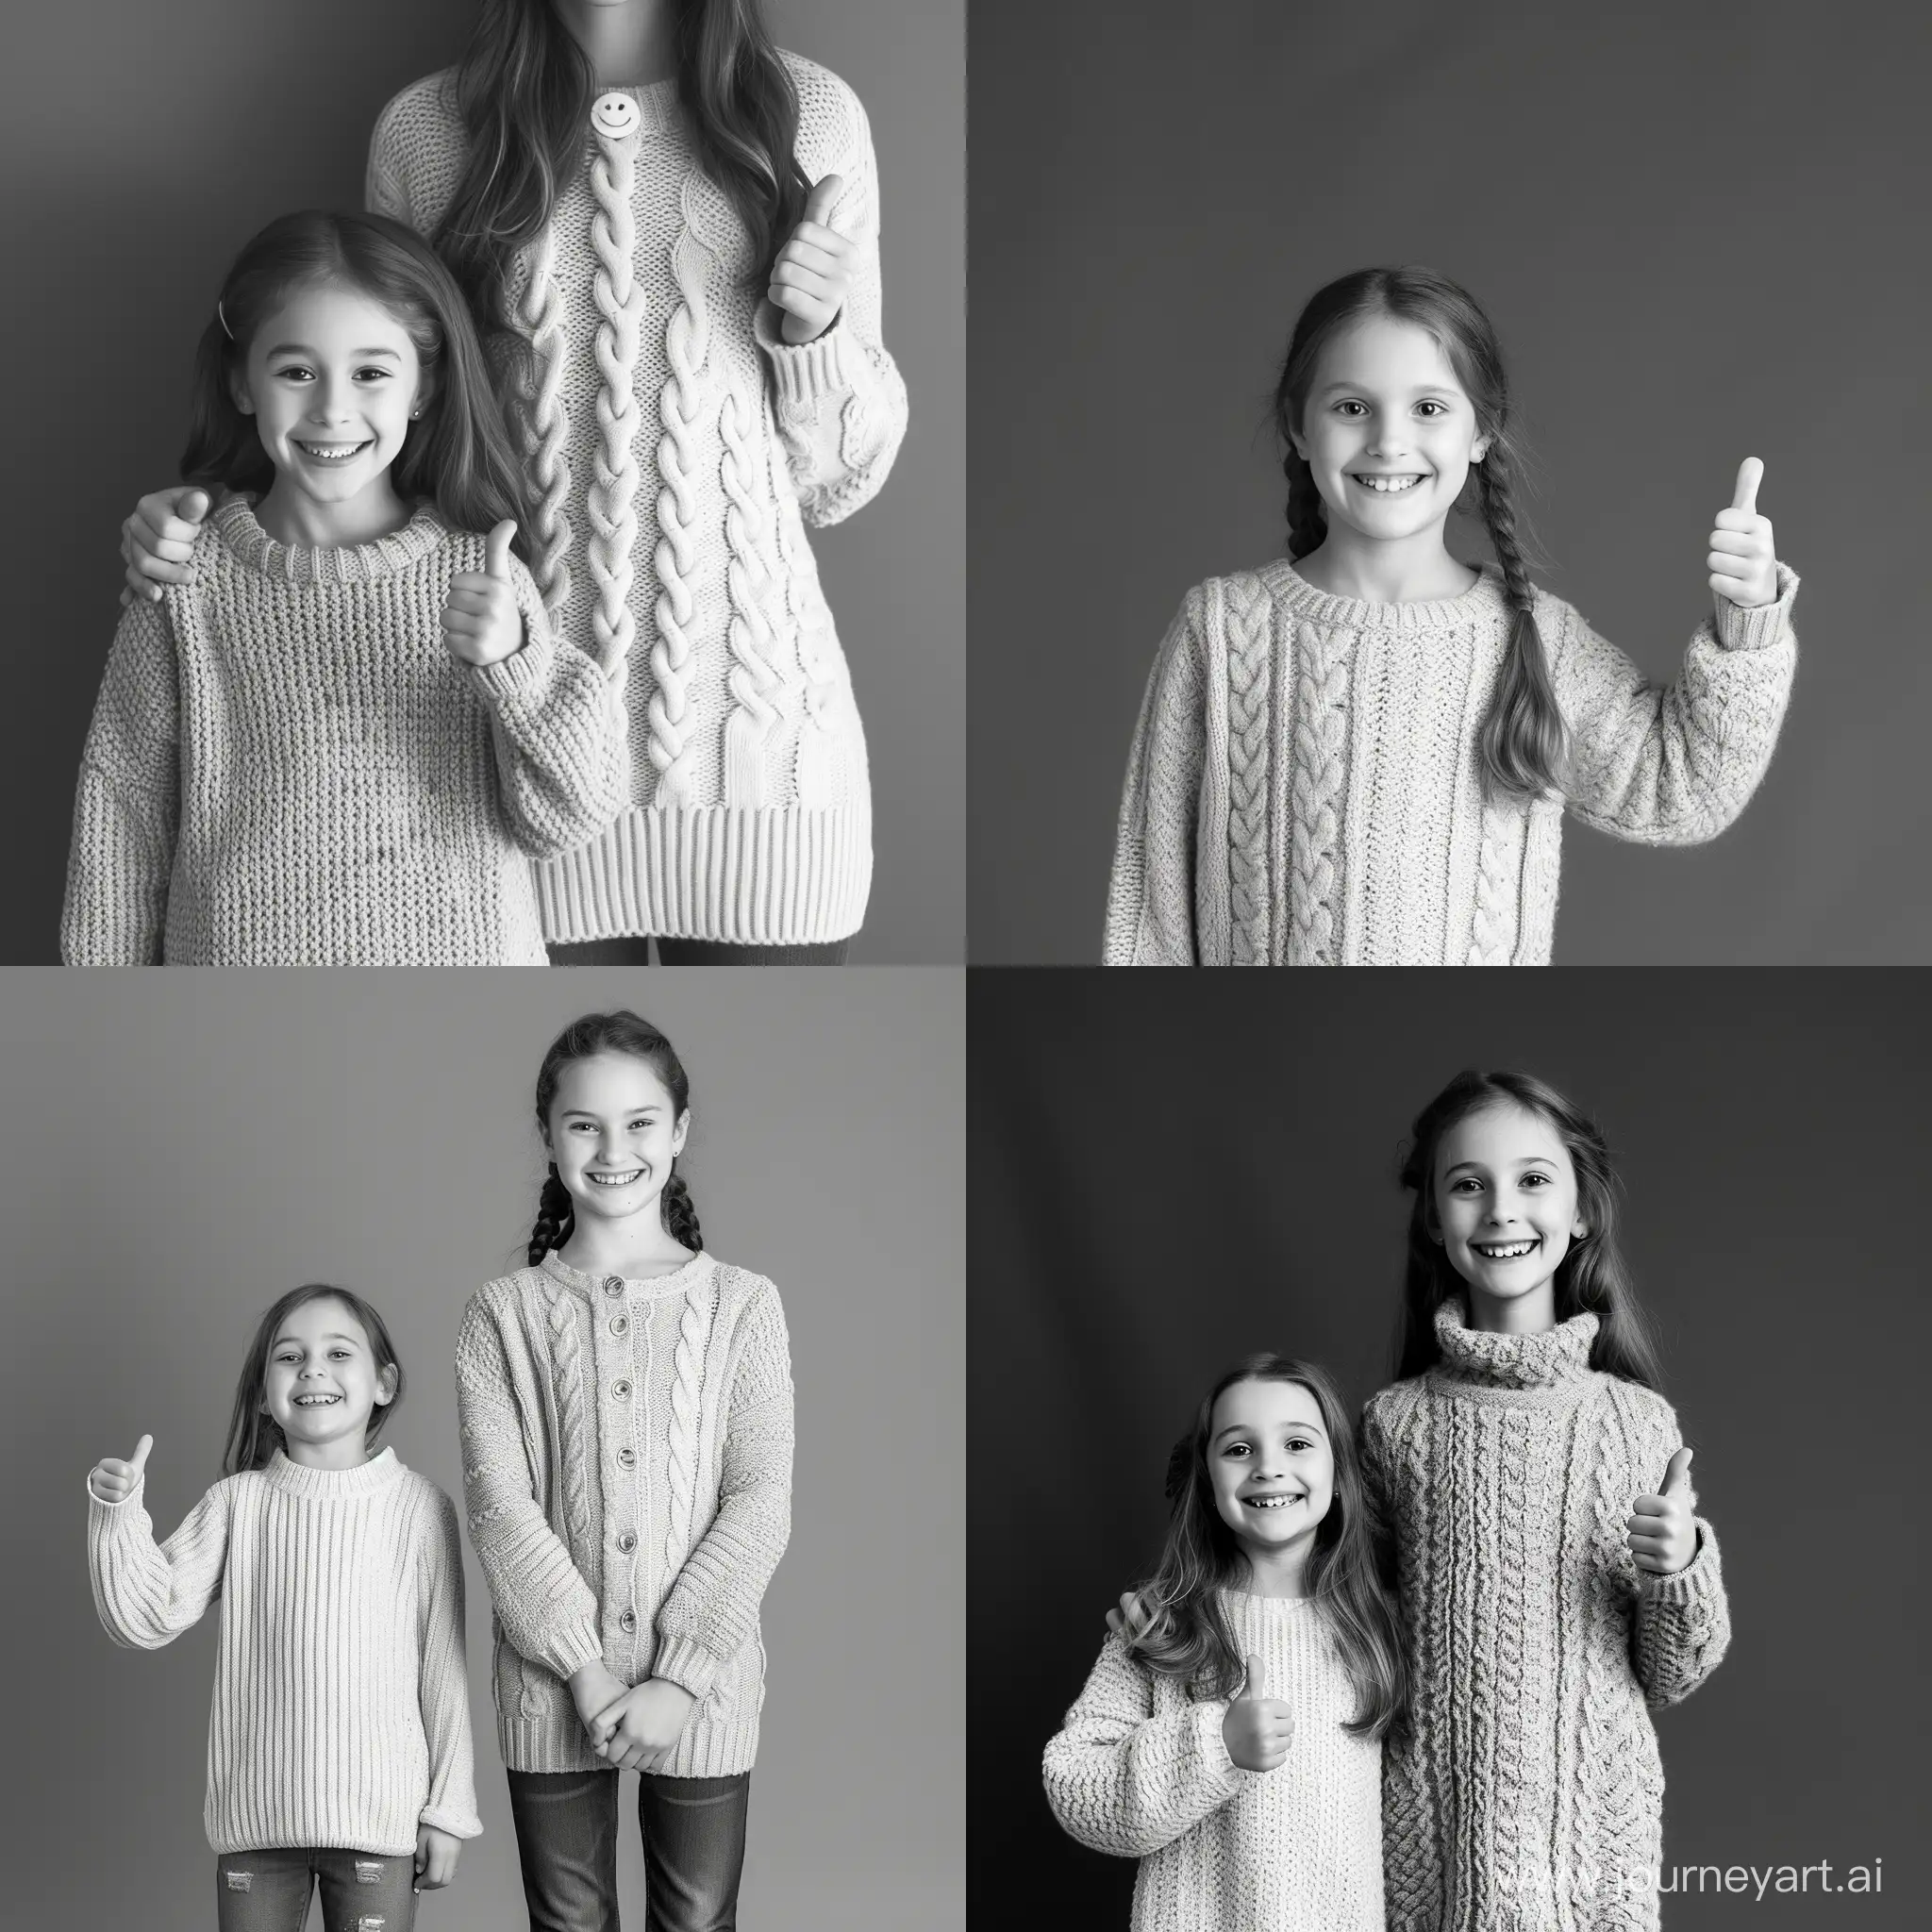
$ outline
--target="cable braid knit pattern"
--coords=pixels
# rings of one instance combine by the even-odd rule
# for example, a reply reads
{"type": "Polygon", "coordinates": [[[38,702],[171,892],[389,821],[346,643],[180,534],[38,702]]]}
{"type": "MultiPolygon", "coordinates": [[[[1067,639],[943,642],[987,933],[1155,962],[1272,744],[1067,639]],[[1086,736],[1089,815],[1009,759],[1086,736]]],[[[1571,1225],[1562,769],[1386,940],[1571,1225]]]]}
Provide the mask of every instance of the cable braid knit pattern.
{"type": "Polygon", "coordinates": [[[1264,960],[1247,894],[1256,876],[1286,876],[1288,908],[1268,908],[1267,928],[1288,963],[1389,964],[1548,963],[1556,920],[1561,808],[1615,836],[1662,845],[1714,838],[1742,810],[1769,765],[1790,687],[1796,648],[1789,618],[1798,578],[1780,565],[1778,603],[1747,611],[1726,605],[1693,636],[1677,683],[1660,691],[1561,601],[1538,592],[1537,617],[1574,749],[1568,796],[1526,806],[1485,798],[1476,731],[1494,693],[1507,646],[1510,610],[1493,567],[1461,598],[1389,606],[1327,595],[1282,561],[1191,591],[1158,656],[1137,724],[1121,806],[1102,954],[1107,964],[1227,964],[1264,960]],[[1265,720],[1251,717],[1256,599],[1266,598],[1294,640],[1291,674],[1267,687],[1265,720]],[[1251,845],[1257,800],[1282,790],[1267,781],[1267,762],[1284,743],[1292,747],[1286,810],[1269,811],[1270,865],[1257,869],[1251,845]]]}
{"type": "Polygon", "coordinates": [[[698,1440],[704,1363],[716,1304],[715,1282],[708,1280],[695,1285],[684,1296],[673,1365],[667,1451],[667,1518],[664,1556],[666,1574],[676,1575],[689,1554],[699,1475],[698,1440]]]}
{"type": "Polygon", "coordinates": [[[1252,580],[1230,579],[1224,618],[1227,633],[1227,731],[1229,745],[1228,887],[1235,963],[1266,963],[1271,946],[1268,863],[1268,811],[1272,761],[1267,738],[1273,651],[1272,606],[1252,580]]]}
{"type": "Polygon", "coordinates": [[[531,338],[533,352],[523,374],[519,419],[530,480],[535,490],[534,572],[546,609],[555,618],[569,604],[573,584],[568,557],[575,537],[567,508],[575,487],[567,451],[572,429],[563,393],[566,352],[565,311],[555,271],[556,241],[554,230],[546,227],[535,244],[528,281],[517,316],[531,338]]]}

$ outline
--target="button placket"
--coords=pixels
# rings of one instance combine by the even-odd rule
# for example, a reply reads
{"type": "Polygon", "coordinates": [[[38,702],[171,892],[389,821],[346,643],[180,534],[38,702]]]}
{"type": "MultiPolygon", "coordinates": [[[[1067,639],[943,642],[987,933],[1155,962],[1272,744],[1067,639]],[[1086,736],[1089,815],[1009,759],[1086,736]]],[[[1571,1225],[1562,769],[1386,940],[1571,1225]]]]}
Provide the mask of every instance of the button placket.
{"type": "MultiPolygon", "coordinates": [[[[614,1307],[602,1325],[606,1332],[602,1350],[615,1372],[608,1379],[612,1412],[612,1436],[619,1443],[613,1461],[626,1478],[635,1472],[639,1457],[634,1442],[638,1396],[625,1282],[615,1276],[605,1283],[614,1307]]],[[[615,1624],[626,1639],[634,1639],[638,1626],[634,1556],[640,1542],[636,1522],[636,1484],[626,1479],[611,1484],[605,1511],[606,1533],[618,1559],[608,1565],[611,1574],[610,1603],[619,1607],[615,1624]]],[[[635,1651],[629,1664],[636,1670],[635,1651]]]]}

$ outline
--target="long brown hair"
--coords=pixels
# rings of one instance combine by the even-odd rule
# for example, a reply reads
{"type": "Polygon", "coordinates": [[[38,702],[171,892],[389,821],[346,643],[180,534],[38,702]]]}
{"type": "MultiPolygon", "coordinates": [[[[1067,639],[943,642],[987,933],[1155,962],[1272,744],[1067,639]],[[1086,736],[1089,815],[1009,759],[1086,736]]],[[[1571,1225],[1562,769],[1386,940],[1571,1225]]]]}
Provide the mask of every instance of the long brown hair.
{"type": "Polygon", "coordinates": [[[1200,1404],[1191,1424],[1171,1452],[1166,1487],[1171,1514],[1160,1561],[1138,1591],[1148,1624],[1127,1647],[1156,1672],[1187,1678],[1199,1697],[1232,1697],[1245,1679],[1245,1659],[1220,1600],[1220,1589],[1243,1585],[1247,1561],[1216,1507],[1206,1461],[1215,1404],[1226,1390],[1246,1379],[1296,1383],[1315,1397],[1334,1456],[1334,1497],[1317,1530],[1306,1574],[1308,1592],[1326,1618],[1339,1656],[1360,1701],[1347,1730],[1379,1739],[1404,1719],[1407,1694],[1407,1668],[1394,1604],[1384,1579],[1390,1573],[1386,1534],[1361,1471],[1352,1426],[1327,1374],[1314,1364],[1266,1353],[1246,1357],[1223,1374],[1200,1404]]]}
{"type": "MultiPolygon", "coordinates": [[[[455,77],[456,104],[468,138],[468,153],[455,191],[431,239],[490,327],[508,329],[504,297],[515,256],[549,221],[559,189],[579,165],[596,84],[591,62],[548,0],[488,0],[455,77]]],[[[764,22],[760,0],[673,0],[676,94],[691,123],[700,166],[731,201],[752,237],[751,285],[768,283],[775,257],[801,218],[809,186],[793,154],[800,112],[796,88],[764,22]]]]}
{"type": "Polygon", "coordinates": [[[1515,504],[1523,454],[1512,433],[1508,387],[1496,331],[1474,297],[1447,277],[1420,266],[1357,270],[1324,286],[1310,298],[1296,323],[1276,385],[1274,419],[1286,450],[1283,466],[1289,484],[1290,558],[1296,560],[1317,549],[1326,538],[1326,511],[1308,465],[1294,447],[1321,351],[1337,331],[1368,316],[1387,315],[1424,328],[1441,346],[1473,405],[1488,451],[1472,468],[1474,494],[1501,570],[1512,622],[1502,678],[1479,732],[1478,749],[1485,787],[1491,796],[1533,801],[1562,783],[1568,741],[1535,614],[1535,595],[1528,566],[1529,539],[1515,504]]]}

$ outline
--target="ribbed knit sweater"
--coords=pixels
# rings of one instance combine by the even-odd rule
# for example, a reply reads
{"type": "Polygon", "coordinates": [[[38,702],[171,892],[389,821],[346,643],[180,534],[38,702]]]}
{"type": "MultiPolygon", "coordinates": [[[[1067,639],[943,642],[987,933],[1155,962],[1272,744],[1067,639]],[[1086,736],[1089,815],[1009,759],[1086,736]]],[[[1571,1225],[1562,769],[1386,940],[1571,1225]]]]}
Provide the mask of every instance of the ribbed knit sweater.
{"type": "Polygon", "coordinates": [[[67,964],[545,964],[528,855],[563,851],[611,821],[623,793],[624,736],[597,667],[579,651],[558,644],[527,571],[509,559],[526,641],[513,656],[480,669],[453,659],[439,625],[453,576],[485,569],[485,538],[448,530],[428,508],[379,542],[330,550],[280,544],[263,531],[247,498],[230,497],[213,511],[195,544],[189,582],[168,588],[159,605],[138,599],[122,618],[82,758],[60,937],[67,964]]]}
{"type": "Polygon", "coordinates": [[[269,1467],[217,1482],[165,1543],[156,1547],[141,1488],[112,1506],[89,1492],[89,1547],[95,1607],[110,1637],[126,1647],[158,1649],[191,1627],[219,1596],[220,1634],[208,1750],[207,1836],[216,1854],[283,1848],[341,1848],[390,1856],[413,1855],[422,1824],[465,1839],[479,1835],[463,1648],[463,1576],[456,1509],[439,1489],[387,1450],[353,1471],[314,1470],[276,1454],[269,1467]]]}
{"type": "Polygon", "coordinates": [[[1358,1703],[1314,1600],[1270,1599],[1229,1590],[1224,1596],[1243,1654],[1260,1656],[1266,1694],[1290,1704],[1296,1726],[1285,1761],[1269,1773],[1236,1768],[1222,1738],[1227,1700],[1191,1701],[1183,1682],[1129,1657],[1121,1637],[1110,1634],[1077,1702],[1044,1752],[1044,1786],[1056,1817],[1071,1835],[1098,1851],[1140,1858],[1131,1921],[1135,1932],[1380,1932],[1383,1925],[1380,1802],[1381,1744],[1343,1730],[1358,1703]]]}
{"type": "Polygon", "coordinates": [[[1400,1589],[1412,1674],[1414,1740],[1385,1761],[1384,1839],[1391,1932],[1630,1932],[1657,1926],[1663,1774],[1649,1710],[1686,1698],[1721,1661],[1731,1631],[1715,1536],[1700,1518],[1693,1560],[1670,1576],[1639,1572],[1626,1542],[1626,1521],[1638,1496],[1658,1493],[1681,1437],[1672,1407],[1655,1391],[1588,1366],[1598,1318],[1584,1313],[1541,1335],[1507,1336],[1471,1331],[1459,1300],[1437,1312],[1441,1361],[1425,1374],[1381,1391],[1364,1412],[1364,1456],[1371,1482],[1389,1505],[1399,1551],[1400,1589]]]}
{"type": "MultiPolygon", "coordinates": [[[[648,933],[746,943],[823,942],[851,935],[863,920],[872,866],[866,748],[845,663],[804,530],[846,518],[884,482],[907,425],[905,384],[881,341],[876,174],[867,119],[853,92],[824,68],[786,54],[801,104],[795,157],[811,180],[837,172],[845,184],[830,224],[859,247],[859,269],[844,311],[817,341],[787,346],[776,311],[745,278],[755,268],[749,233],[725,195],[700,169],[674,81],[601,94],[577,172],[562,180],[548,227],[523,254],[508,291],[513,321],[535,345],[535,375],[519,402],[537,513],[537,576],[563,635],[595,657],[627,703],[631,749],[629,807],[602,840],[541,869],[544,933],[558,942],[648,933]]],[[[456,189],[467,145],[445,72],[406,88],[380,115],[369,157],[367,205],[430,234],[456,189]]]]}
{"type": "Polygon", "coordinates": [[[1139,716],[1122,803],[1105,929],[1106,964],[1548,964],[1556,919],[1562,810],[1621,839],[1663,845],[1710,840],[1740,812],[1771,760],[1796,658],[1790,614],[1798,578],[1779,565],[1777,603],[1746,610],[1728,604],[1697,629],[1675,684],[1657,689],[1564,602],[1539,591],[1535,615],[1572,747],[1567,793],[1527,806],[1485,800],[1476,745],[1506,660],[1511,614],[1493,566],[1460,598],[1384,605],[1326,594],[1281,560],[1191,591],[1160,649],[1139,716]]]}
{"type": "Polygon", "coordinates": [[[698,1699],[660,1773],[675,1776],[724,1776],[752,1768],[764,1687],[758,1606],[789,1537],[793,1424],[789,1350],[781,1304],[773,1283],[701,1254],[671,1274],[641,1281],[586,1275],[550,1254],[541,1265],[491,1283],[471,1298],[460,1331],[456,1366],[470,1535],[495,1605],[494,1675],[499,1743],[509,1770],[557,1773],[602,1768],[576,1714],[567,1679],[599,1657],[627,1686],[654,1676],[678,1682],[698,1699]]]}

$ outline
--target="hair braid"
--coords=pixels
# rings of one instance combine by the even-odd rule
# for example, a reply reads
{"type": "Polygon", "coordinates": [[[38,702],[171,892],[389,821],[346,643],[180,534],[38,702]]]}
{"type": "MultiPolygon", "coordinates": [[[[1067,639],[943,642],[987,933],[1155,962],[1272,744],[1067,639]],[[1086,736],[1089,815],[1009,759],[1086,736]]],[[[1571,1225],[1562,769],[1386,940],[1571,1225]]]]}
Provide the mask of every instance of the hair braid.
{"type": "Polygon", "coordinates": [[[1321,546],[1326,536],[1326,513],[1309,466],[1290,441],[1283,461],[1283,470],[1289,483],[1288,520],[1290,531],[1289,552],[1291,562],[1301,559],[1321,546]]]}
{"type": "Polygon", "coordinates": [[[537,1217],[532,1229],[527,1251],[527,1265],[538,1267],[546,1254],[561,1246],[569,1235],[574,1220],[574,1209],[568,1190],[559,1176],[553,1161],[541,1189],[537,1217]]]}
{"type": "Polygon", "coordinates": [[[1478,742],[1488,790],[1492,795],[1532,801],[1560,783],[1566,754],[1567,734],[1534,612],[1534,591],[1519,536],[1507,444],[1500,434],[1493,437],[1484,461],[1475,467],[1481,513],[1503,575],[1507,599],[1513,614],[1507,658],[1496,695],[1480,731],[1478,742]]]}
{"type": "Polygon", "coordinates": [[[660,1207],[664,1226],[681,1244],[694,1252],[701,1250],[703,1243],[698,1216],[687,1184],[674,1163],[673,1170],[661,1191],[660,1207]]]}

